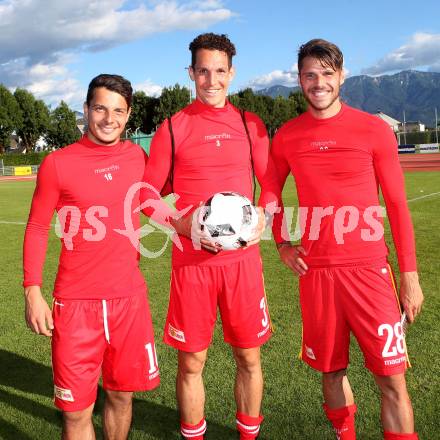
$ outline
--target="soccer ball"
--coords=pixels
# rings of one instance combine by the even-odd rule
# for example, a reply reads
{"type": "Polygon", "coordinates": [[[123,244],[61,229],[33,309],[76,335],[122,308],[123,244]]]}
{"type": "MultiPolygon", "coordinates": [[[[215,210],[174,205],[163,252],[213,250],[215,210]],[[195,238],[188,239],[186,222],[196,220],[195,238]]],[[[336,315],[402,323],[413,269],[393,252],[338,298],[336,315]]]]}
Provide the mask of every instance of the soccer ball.
{"type": "Polygon", "coordinates": [[[224,250],[233,250],[245,246],[253,234],[254,229],[258,223],[258,214],[255,208],[252,204],[249,199],[242,195],[234,192],[221,192],[215,194],[204,203],[200,210],[199,217],[199,222],[202,230],[205,231],[211,240],[221,245],[224,250]]]}

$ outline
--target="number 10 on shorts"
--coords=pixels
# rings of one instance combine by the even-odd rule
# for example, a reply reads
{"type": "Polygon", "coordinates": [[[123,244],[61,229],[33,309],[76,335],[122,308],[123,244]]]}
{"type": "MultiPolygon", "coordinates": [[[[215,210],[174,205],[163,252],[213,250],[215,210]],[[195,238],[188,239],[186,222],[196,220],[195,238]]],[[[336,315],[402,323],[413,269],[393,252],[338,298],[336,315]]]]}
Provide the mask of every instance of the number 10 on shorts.
{"type": "Polygon", "coordinates": [[[158,370],[158,365],[157,356],[155,348],[155,345],[151,343],[146,343],[145,348],[147,352],[149,364],[149,372],[148,372],[150,376],[155,374],[158,370]]]}

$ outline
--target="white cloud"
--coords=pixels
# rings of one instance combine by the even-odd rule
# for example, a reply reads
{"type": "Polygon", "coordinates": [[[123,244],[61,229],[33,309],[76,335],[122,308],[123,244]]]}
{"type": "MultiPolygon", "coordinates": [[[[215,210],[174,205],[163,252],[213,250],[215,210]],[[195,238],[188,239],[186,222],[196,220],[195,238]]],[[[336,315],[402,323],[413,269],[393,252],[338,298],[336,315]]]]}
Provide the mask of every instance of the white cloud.
{"type": "Polygon", "coordinates": [[[229,19],[233,14],[230,10],[221,7],[221,3],[216,1],[200,7],[200,3],[187,3],[170,0],[158,2],[149,9],[144,3],[133,9],[122,9],[128,0],[29,0],[25,1],[7,0],[0,8],[1,23],[0,42],[0,64],[15,58],[27,57],[33,60],[45,59],[55,53],[68,49],[100,50],[134,40],[155,33],[181,29],[203,29],[217,22],[229,19]]]}
{"type": "MultiPolygon", "coordinates": [[[[255,78],[248,83],[247,87],[257,90],[264,88],[268,88],[273,86],[280,85],[288,87],[294,87],[299,86],[298,77],[298,68],[296,63],[288,70],[275,70],[269,73],[255,78]]],[[[344,67],[343,70],[346,79],[350,76],[350,71],[344,67]]]]}
{"type": "Polygon", "coordinates": [[[234,15],[232,11],[224,7],[221,0],[196,1],[175,0],[131,2],[127,0],[7,0],[0,2],[0,81],[10,88],[23,87],[33,90],[46,99],[54,99],[58,96],[75,96],[79,90],[78,83],[68,69],[69,58],[65,55],[84,51],[100,51],[156,33],[188,29],[205,29],[215,23],[230,19],[234,15]],[[67,91],[66,87],[73,88],[67,91]]]}
{"type": "Polygon", "coordinates": [[[377,75],[390,72],[409,69],[424,68],[428,70],[440,72],[440,34],[422,33],[416,33],[410,38],[409,42],[390,53],[381,59],[373,66],[363,69],[361,73],[368,74],[377,75]]]}
{"type": "Polygon", "coordinates": [[[223,8],[222,1],[220,0],[197,0],[193,2],[188,4],[188,6],[192,8],[192,7],[203,10],[216,9],[221,9],[223,8]]]}
{"type": "Polygon", "coordinates": [[[162,91],[162,87],[154,83],[149,79],[146,80],[133,86],[134,90],[137,91],[143,91],[148,96],[154,97],[158,97],[161,95],[162,91]]]}
{"type": "Polygon", "coordinates": [[[61,100],[76,108],[81,108],[86,92],[86,91],[67,69],[66,65],[71,61],[71,57],[60,55],[59,59],[52,62],[39,62],[29,66],[23,58],[6,63],[0,66],[0,74],[1,82],[13,90],[18,87],[27,89],[38,99],[43,99],[48,105],[57,106],[61,100]]]}
{"type": "Polygon", "coordinates": [[[267,74],[257,77],[249,82],[248,86],[256,90],[270,87],[276,85],[281,85],[289,87],[298,86],[298,71],[296,63],[288,70],[275,70],[267,74]]]}

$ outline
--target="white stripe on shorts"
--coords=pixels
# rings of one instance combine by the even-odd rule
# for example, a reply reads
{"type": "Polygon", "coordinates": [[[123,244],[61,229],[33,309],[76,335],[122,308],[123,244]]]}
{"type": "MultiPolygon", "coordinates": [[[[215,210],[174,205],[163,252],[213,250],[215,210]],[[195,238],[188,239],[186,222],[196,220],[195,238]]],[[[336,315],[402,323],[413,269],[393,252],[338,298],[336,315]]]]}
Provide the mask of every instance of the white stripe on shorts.
{"type": "Polygon", "coordinates": [[[102,300],[103,310],[103,317],[104,325],[105,337],[108,343],[109,345],[110,343],[110,338],[108,325],[107,314],[107,307],[106,300],[102,300]]]}

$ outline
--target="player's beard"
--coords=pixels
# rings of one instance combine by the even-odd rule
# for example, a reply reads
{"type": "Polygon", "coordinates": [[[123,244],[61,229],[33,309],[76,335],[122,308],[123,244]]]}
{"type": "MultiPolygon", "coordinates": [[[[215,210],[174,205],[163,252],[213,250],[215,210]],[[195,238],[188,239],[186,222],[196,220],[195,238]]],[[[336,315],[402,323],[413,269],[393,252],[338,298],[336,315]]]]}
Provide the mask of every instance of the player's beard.
{"type": "Polygon", "coordinates": [[[334,92],[332,95],[332,99],[328,104],[319,106],[314,104],[314,103],[309,97],[309,93],[303,93],[304,97],[306,100],[309,106],[311,106],[314,110],[318,111],[322,111],[326,110],[332,106],[335,102],[337,100],[340,98],[339,91],[339,87],[335,94],[334,92]]]}

